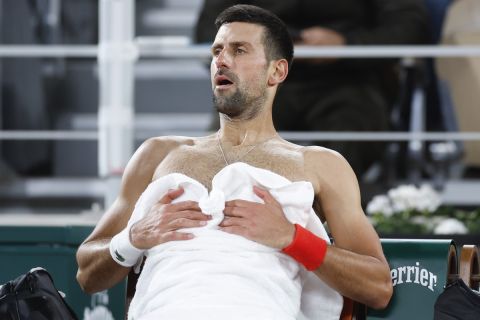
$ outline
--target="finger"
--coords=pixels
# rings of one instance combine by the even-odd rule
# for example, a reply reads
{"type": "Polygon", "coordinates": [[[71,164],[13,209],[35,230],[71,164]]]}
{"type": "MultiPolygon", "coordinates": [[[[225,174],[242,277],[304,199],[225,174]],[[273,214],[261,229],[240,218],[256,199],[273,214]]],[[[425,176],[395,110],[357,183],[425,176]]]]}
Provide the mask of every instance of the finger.
{"type": "Polygon", "coordinates": [[[212,219],[212,216],[201,212],[195,211],[183,211],[187,213],[186,214],[185,218],[191,219],[192,220],[196,220],[207,221],[212,219]]]}
{"type": "Polygon", "coordinates": [[[186,233],[180,232],[173,231],[165,233],[163,237],[165,241],[176,241],[189,240],[194,238],[194,235],[190,233],[186,233]]]}
{"type": "Polygon", "coordinates": [[[271,194],[268,190],[261,188],[257,186],[253,186],[253,190],[255,194],[261,198],[265,203],[266,204],[273,204],[278,206],[279,204],[279,203],[271,194]]]}
{"type": "Polygon", "coordinates": [[[248,238],[247,235],[247,231],[245,228],[237,226],[233,226],[229,227],[224,227],[220,228],[220,230],[228,233],[242,236],[246,238],[248,238]]]}
{"type": "Polygon", "coordinates": [[[237,200],[232,200],[225,202],[225,207],[244,207],[242,208],[250,207],[253,205],[255,205],[259,203],[244,200],[236,199],[237,200]]]}
{"type": "Polygon", "coordinates": [[[244,218],[249,216],[249,214],[252,211],[245,208],[239,207],[226,207],[223,212],[224,212],[224,215],[228,217],[235,217],[244,218]]]}
{"type": "Polygon", "coordinates": [[[165,214],[172,220],[182,218],[184,218],[192,220],[207,221],[212,219],[212,216],[203,213],[198,211],[188,210],[183,210],[185,211],[170,212],[165,214]]]}
{"type": "Polygon", "coordinates": [[[170,189],[159,201],[159,203],[165,204],[169,204],[170,203],[175,199],[179,197],[184,192],[183,188],[180,187],[176,189],[170,189]]]}
{"type": "Polygon", "coordinates": [[[171,230],[173,230],[185,228],[202,227],[206,225],[208,221],[202,220],[193,220],[185,218],[179,218],[171,221],[168,225],[171,230]]]}
{"type": "Polygon", "coordinates": [[[184,201],[173,204],[170,204],[166,210],[170,212],[180,211],[189,210],[197,211],[201,211],[200,206],[199,208],[198,202],[192,201],[184,201]]]}
{"type": "Polygon", "coordinates": [[[227,227],[238,226],[245,227],[245,223],[246,219],[234,217],[226,217],[228,218],[224,218],[224,220],[218,225],[221,227],[227,227]]]}

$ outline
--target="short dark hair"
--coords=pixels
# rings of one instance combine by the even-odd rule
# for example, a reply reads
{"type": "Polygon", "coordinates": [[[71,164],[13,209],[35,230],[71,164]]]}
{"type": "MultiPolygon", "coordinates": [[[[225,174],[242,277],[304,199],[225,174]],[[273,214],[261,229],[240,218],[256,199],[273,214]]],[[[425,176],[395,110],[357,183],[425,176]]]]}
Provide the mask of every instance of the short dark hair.
{"type": "Polygon", "coordinates": [[[292,39],[284,22],[273,13],[257,6],[240,4],[229,7],[219,14],[215,21],[215,25],[218,31],[222,25],[234,22],[245,22],[260,25],[264,27],[263,43],[265,50],[266,56],[269,61],[279,59],[286,59],[290,68],[293,58],[294,47],[292,39]]]}

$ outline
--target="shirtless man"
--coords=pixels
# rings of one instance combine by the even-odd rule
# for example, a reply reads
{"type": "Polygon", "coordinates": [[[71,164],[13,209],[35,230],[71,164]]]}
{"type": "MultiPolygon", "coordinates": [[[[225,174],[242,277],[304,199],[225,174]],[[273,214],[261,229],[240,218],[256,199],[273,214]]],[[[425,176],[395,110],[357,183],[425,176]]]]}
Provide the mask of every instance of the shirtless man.
{"type": "MultiPolygon", "coordinates": [[[[125,278],[131,269],[120,265],[113,259],[109,249],[111,239],[125,228],[139,197],[151,182],[171,173],[182,173],[200,182],[210,190],[214,175],[227,165],[239,161],[274,172],[293,181],[311,181],[315,195],[313,207],[322,220],[327,222],[336,244],[328,246],[320,266],[312,272],[342,295],[375,308],[384,308],[392,295],[392,286],[389,269],[377,235],[362,211],[356,178],[348,163],[336,152],[317,146],[306,147],[293,144],[279,137],[272,122],[272,105],[277,88],[287,76],[293,53],[293,46],[286,30],[279,30],[278,21],[260,18],[266,11],[252,6],[235,6],[225,11],[217,20],[219,29],[212,48],[211,78],[214,95],[214,104],[221,116],[221,127],[217,134],[199,138],[179,137],[162,137],[149,139],[136,151],[125,171],[119,196],[78,250],[77,257],[79,267],[77,277],[82,288],[89,294],[109,288],[125,278]]],[[[225,218],[219,226],[222,231],[241,236],[267,246],[280,249],[290,246],[296,235],[296,227],[286,219],[278,203],[267,190],[255,187],[254,192],[265,202],[260,204],[241,200],[228,201],[224,210],[225,218]]],[[[190,201],[170,203],[184,192],[181,188],[168,192],[149,212],[144,218],[134,224],[128,231],[128,239],[135,248],[146,249],[171,241],[189,241],[195,235],[176,230],[202,226],[212,218],[200,210],[198,203],[190,201]]]]}

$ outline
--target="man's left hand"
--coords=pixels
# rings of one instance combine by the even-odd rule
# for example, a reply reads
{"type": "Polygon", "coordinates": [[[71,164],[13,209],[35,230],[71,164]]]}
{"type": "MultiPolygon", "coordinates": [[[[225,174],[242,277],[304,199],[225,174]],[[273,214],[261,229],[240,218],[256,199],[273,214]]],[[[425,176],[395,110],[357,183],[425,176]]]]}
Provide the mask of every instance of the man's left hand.
{"type": "Polygon", "coordinates": [[[224,213],[225,218],[220,225],[222,231],[242,236],[250,240],[275,248],[282,249],[290,244],[293,240],[295,233],[295,226],[287,220],[285,216],[281,205],[267,190],[254,186],[253,189],[254,193],[262,199],[265,203],[260,203],[241,200],[226,201],[224,213]]]}

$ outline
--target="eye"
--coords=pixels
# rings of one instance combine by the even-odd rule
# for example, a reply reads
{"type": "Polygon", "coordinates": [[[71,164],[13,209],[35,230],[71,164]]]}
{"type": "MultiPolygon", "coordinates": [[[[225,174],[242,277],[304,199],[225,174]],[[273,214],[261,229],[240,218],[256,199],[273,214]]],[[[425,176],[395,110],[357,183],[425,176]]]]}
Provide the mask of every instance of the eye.
{"type": "Polygon", "coordinates": [[[239,55],[246,53],[246,49],[245,51],[244,49],[239,47],[240,48],[237,48],[235,52],[237,55],[241,54],[239,55]]]}
{"type": "Polygon", "coordinates": [[[212,50],[212,55],[216,57],[221,53],[222,49],[220,48],[216,48],[212,50]]]}

